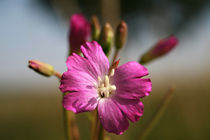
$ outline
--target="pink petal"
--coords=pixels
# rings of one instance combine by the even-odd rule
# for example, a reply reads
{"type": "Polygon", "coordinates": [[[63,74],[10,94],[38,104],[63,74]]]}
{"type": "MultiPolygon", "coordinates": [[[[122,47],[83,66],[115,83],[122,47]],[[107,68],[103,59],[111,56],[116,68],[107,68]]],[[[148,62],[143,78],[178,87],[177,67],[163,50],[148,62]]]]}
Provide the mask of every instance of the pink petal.
{"type": "Polygon", "coordinates": [[[131,62],[127,62],[127,63],[122,65],[116,69],[116,72],[117,76],[121,77],[121,79],[134,78],[138,78],[136,77],[140,78],[144,76],[148,75],[148,70],[142,65],[135,61],[129,61],[131,62]]]}
{"type": "Polygon", "coordinates": [[[98,76],[102,77],[106,74],[108,73],[109,66],[109,62],[101,47],[97,42],[93,41],[94,42],[87,42],[83,45],[81,47],[82,52],[84,56],[85,57],[82,57],[76,54],[72,54],[74,55],[68,57],[66,64],[67,64],[68,70],[72,70],[85,72],[92,76],[97,82],[98,76]]]}
{"type": "Polygon", "coordinates": [[[85,58],[73,53],[73,55],[68,57],[67,61],[66,62],[67,68],[68,66],[68,71],[71,70],[77,71],[79,74],[79,72],[83,72],[88,74],[92,77],[97,81],[98,77],[98,72],[92,64],[85,58]]]}
{"type": "Polygon", "coordinates": [[[63,93],[66,92],[84,91],[91,92],[92,94],[93,90],[92,92],[93,89],[95,94],[97,94],[96,86],[95,88],[96,83],[95,79],[88,74],[89,73],[74,70],[70,70],[66,72],[65,71],[63,75],[62,74],[61,82],[60,89],[63,93]],[[92,90],[90,91],[89,91],[90,89],[92,90]]]}
{"type": "Polygon", "coordinates": [[[151,83],[150,79],[141,79],[141,77],[147,75],[148,73],[147,69],[143,66],[136,62],[129,62],[125,64],[116,69],[116,70],[115,74],[113,78],[113,82],[116,87],[115,97],[116,96],[126,99],[137,99],[145,97],[143,96],[148,96],[151,91],[152,87],[152,83],[151,83]]]}
{"type": "Polygon", "coordinates": [[[121,110],[127,117],[130,121],[134,122],[138,121],[141,116],[143,115],[144,107],[143,103],[141,101],[137,100],[132,100],[128,101],[130,100],[117,99],[117,102],[116,102],[119,107],[121,110]]]}
{"type": "Polygon", "coordinates": [[[106,131],[111,132],[117,134],[123,134],[124,131],[128,129],[129,125],[128,121],[125,116],[121,111],[114,101],[110,98],[111,99],[102,99],[99,101],[98,108],[98,113],[100,121],[101,122],[103,126],[106,131]]]}
{"type": "Polygon", "coordinates": [[[90,62],[97,72],[98,76],[102,77],[103,76],[108,73],[109,67],[109,61],[105,54],[104,53],[101,47],[96,41],[91,41],[93,42],[86,42],[85,44],[81,46],[81,50],[85,58],[90,62]]]}
{"type": "Polygon", "coordinates": [[[85,91],[82,91],[78,92],[73,92],[68,94],[64,96],[63,101],[63,105],[66,110],[70,110],[74,112],[75,113],[85,112],[94,110],[97,106],[98,102],[97,94],[90,94],[90,92],[85,91]]]}
{"type": "Polygon", "coordinates": [[[96,86],[96,81],[87,73],[79,71],[73,70],[69,70],[62,75],[60,89],[63,92],[71,92],[65,96],[64,97],[63,101],[63,105],[66,110],[70,110],[76,113],[88,111],[91,111],[95,109],[97,105],[99,96],[96,89],[95,84],[96,86]]]}

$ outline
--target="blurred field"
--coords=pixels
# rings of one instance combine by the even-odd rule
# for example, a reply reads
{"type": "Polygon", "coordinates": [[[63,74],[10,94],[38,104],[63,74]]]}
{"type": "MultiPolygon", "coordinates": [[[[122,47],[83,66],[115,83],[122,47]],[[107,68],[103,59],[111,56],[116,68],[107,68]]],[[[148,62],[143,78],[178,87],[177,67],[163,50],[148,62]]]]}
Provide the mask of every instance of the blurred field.
{"type": "MultiPolygon", "coordinates": [[[[198,73],[193,77],[180,77],[174,79],[183,79],[178,81],[171,81],[173,75],[166,80],[153,79],[153,91],[150,96],[146,97],[143,101],[145,106],[145,111],[143,116],[138,123],[131,124],[129,129],[124,134],[120,136],[109,134],[113,140],[121,140],[136,139],[141,133],[143,128],[149,120],[160,102],[161,99],[167,90],[167,86],[171,83],[176,83],[177,90],[174,93],[174,97],[167,110],[156,127],[154,129],[148,139],[162,140],[171,139],[169,140],[186,139],[195,140],[199,139],[206,140],[210,139],[209,129],[210,131],[210,110],[209,108],[210,94],[209,83],[210,85],[209,73],[205,72],[198,73]]],[[[29,90],[24,93],[15,94],[19,96],[9,96],[5,94],[0,99],[0,139],[3,140],[38,140],[44,140],[48,139],[53,140],[63,140],[64,138],[61,101],[61,94],[57,89],[56,91],[48,90],[40,92],[40,89],[33,89],[34,94],[26,94],[32,90],[29,90]],[[36,94],[37,91],[40,94],[36,94]]],[[[78,121],[81,131],[81,138],[85,140],[89,138],[90,134],[89,129],[90,125],[86,116],[85,113],[77,115],[78,121]]]]}

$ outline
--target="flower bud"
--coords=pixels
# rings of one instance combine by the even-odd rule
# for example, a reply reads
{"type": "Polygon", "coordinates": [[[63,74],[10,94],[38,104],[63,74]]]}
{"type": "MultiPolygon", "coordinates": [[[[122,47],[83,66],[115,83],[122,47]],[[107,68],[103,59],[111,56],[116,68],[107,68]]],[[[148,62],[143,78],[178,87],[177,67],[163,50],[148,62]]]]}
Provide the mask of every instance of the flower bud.
{"type": "Polygon", "coordinates": [[[122,21],[121,22],[118,26],[117,26],[115,38],[115,46],[117,50],[122,48],[125,44],[127,39],[127,26],[126,22],[122,21]]]}
{"type": "Polygon", "coordinates": [[[102,29],[101,34],[100,32],[99,43],[102,47],[104,52],[107,56],[108,56],[112,46],[113,36],[113,31],[111,25],[108,23],[106,23],[102,29]]]}
{"type": "Polygon", "coordinates": [[[68,39],[69,37],[70,53],[68,54],[76,53],[80,53],[80,46],[86,42],[90,36],[91,32],[91,27],[89,21],[81,14],[75,14],[71,17],[70,22],[70,30],[69,35],[68,39]]]}
{"type": "Polygon", "coordinates": [[[170,36],[170,37],[163,39],[157,42],[154,46],[155,47],[153,47],[141,57],[140,63],[142,64],[147,63],[152,60],[162,56],[170,52],[178,43],[178,41],[176,37],[174,36],[170,36]]]}
{"type": "Polygon", "coordinates": [[[98,41],[100,33],[101,27],[97,16],[92,16],[91,21],[91,26],[92,40],[98,41]]]}
{"type": "Polygon", "coordinates": [[[29,68],[30,68],[39,73],[45,76],[49,76],[47,77],[54,75],[55,71],[54,73],[54,69],[53,66],[50,65],[39,61],[37,60],[29,60],[29,66],[28,64],[29,68]]]}

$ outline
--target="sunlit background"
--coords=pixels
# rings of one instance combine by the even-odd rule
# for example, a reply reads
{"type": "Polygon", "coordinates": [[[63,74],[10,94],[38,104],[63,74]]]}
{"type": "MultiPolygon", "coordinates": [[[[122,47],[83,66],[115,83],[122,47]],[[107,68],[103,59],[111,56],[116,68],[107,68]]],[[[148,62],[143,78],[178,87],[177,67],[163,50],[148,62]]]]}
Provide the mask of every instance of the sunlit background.
{"type": "MultiPolygon", "coordinates": [[[[68,52],[68,43],[67,38],[70,16],[75,13],[83,13],[89,20],[92,15],[97,15],[102,23],[110,22],[115,29],[121,19],[125,20],[128,25],[128,40],[126,46],[120,54],[121,64],[133,60],[139,60],[140,55],[150,48],[155,42],[172,34],[178,37],[180,42],[177,48],[167,55],[145,66],[149,69],[153,85],[153,90],[150,96],[143,99],[145,107],[144,115],[138,123],[131,124],[129,129],[123,135],[119,136],[111,134],[110,137],[114,140],[121,139],[119,140],[137,139],[140,135],[143,129],[151,117],[166,92],[171,85],[176,85],[174,96],[165,113],[147,139],[163,140],[167,139],[174,140],[180,139],[191,140],[195,140],[199,139],[206,140],[210,139],[210,101],[210,7],[210,1],[206,0],[171,0],[170,2],[166,0],[58,0],[1,0],[0,3],[0,104],[0,140],[64,140],[64,134],[61,103],[62,97],[58,88],[59,82],[55,77],[51,78],[47,78],[39,75],[27,67],[29,59],[37,59],[53,65],[57,71],[62,72],[66,70],[65,62],[68,52]]],[[[81,131],[81,139],[87,140],[90,135],[88,119],[84,113],[78,115],[78,121],[81,131]]]]}

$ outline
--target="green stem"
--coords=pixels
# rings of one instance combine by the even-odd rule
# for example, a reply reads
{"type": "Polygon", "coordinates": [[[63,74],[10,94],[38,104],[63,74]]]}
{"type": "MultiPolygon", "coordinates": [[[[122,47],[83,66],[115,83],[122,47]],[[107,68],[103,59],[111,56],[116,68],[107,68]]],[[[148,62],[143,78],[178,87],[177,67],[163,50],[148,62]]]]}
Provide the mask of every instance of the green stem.
{"type": "Polygon", "coordinates": [[[147,124],[145,129],[143,129],[143,132],[139,139],[140,140],[144,140],[149,134],[156,125],[166,110],[173,96],[173,92],[175,89],[174,87],[170,87],[168,91],[162,100],[159,106],[156,111],[153,115],[152,119],[147,123],[149,124],[147,124]]]}
{"type": "Polygon", "coordinates": [[[75,121],[75,114],[73,112],[65,110],[66,109],[63,109],[64,117],[64,124],[65,130],[66,140],[79,140],[79,133],[78,128],[75,121]]]}
{"type": "MultiPolygon", "coordinates": [[[[76,124],[76,120],[75,115],[73,112],[65,110],[62,106],[63,110],[64,126],[66,138],[66,140],[79,140],[79,132],[78,128],[76,124]]],[[[62,76],[63,75],[55,71],[54,74],[60,81],[61,78],[62,76]]],[[[63,97],[64,96],[69,93],[63,93],[63,97]]]]}
{"type": "Polygon", "coordinates": [[[94,118],[92,122],[92,136],[91,140],[104,140],[104,129],[100,122],[100,121],[98,117],[98,112],[95,110],[93,113],[94,118]]]}

